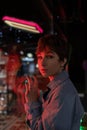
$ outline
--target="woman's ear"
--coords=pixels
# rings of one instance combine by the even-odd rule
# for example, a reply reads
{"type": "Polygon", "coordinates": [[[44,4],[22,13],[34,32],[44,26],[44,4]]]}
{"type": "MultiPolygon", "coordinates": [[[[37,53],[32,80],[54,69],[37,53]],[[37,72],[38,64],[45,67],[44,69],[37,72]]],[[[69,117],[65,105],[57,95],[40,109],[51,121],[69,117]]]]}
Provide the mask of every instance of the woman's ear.
{"type": "Polygon", "coordinates": [[[63,61],[61,61],[61,69],[64,70],[67,63],[67,59],[65,57],[63,61]]]}
{"type": "Polygon", "coordinates": [[[67,64],[67,59],[65,57],[64,60],[62,62],[61,66],[65,66],[66,62],[67,64]]]}
{"type": "Polygon", "coordinates": [[[67,59],[65,57],[64,60],[64,66],[67,62],[67,59]]]}

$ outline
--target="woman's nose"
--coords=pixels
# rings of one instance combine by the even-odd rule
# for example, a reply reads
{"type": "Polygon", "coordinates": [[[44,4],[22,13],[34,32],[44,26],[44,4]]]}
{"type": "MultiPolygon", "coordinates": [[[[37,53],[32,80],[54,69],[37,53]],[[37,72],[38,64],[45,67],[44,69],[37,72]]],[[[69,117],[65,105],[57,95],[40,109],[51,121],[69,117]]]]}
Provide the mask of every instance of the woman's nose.
{"type": "Polygon", "coordinates": [[[41,65],[42,63],[42,66],[44,66],[46,65],[46,58],[43,58],[42,61],[41,65]]]}

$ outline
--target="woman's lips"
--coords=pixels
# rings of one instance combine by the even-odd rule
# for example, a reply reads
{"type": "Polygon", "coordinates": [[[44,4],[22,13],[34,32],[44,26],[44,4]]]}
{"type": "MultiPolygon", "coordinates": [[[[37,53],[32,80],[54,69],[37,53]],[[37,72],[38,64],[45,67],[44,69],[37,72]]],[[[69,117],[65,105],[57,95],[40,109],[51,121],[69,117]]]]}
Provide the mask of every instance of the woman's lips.
{"type": "Polygon", "coordinates": [[[41,69],[41,72],[45,72],[43,73],[47,72],[47,69],[41,69]]]}

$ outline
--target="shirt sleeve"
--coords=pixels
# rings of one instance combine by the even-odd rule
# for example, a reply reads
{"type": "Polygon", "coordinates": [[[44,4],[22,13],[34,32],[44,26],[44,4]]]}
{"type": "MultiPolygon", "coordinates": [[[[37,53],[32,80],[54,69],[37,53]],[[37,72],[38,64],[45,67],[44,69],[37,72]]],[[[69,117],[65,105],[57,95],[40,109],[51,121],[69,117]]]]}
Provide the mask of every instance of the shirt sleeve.
{"type": "MultiPolygon", "coordinates": [[[[37,126],[38,121],[39,122],[42,112],[42,103],[39,101],[31,103],[27,104],[29,103],[26,103],[24,104],[26,115],[26,119],[27,123],[32,130],[35,130],[37,126]]],[[[42,129],[41,129],[40,130],[44,130],[42,129]]],[[[40,129],[36,129],[38,130],[40,129]]]]}

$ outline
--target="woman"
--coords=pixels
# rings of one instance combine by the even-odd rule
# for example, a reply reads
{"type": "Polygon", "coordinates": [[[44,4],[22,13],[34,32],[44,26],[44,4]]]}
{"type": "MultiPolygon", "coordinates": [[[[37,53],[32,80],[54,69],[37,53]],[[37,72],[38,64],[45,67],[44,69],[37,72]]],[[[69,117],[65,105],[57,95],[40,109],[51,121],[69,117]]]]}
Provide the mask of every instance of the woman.
{"type": "Polygon", "coordinates": [[[83,107],[80,101],[80,99],[74,85],[70,79],[69,76],[68,71],[65,70],[67,64],[69,59],[69,53],[70,55],[69,48],[69,44],[61,38],[56,35],[48,34],[47,35],[40,38],[38,42],[38,45],[36,51],[37,61],[39,69],[40,72],[42,76],[47,78],[48,77],[50,81],[47,86],[47,92],[44,92],[42,96],[38,88],[38,81],[35,76],[34,78],[33,76],[33,81],[31,78],[27,78],[28,83],[26,85],[25,99],[26,99],[25,107],[27,122],[28,126],[32,129],[30,130],[80,130],[80,121],[82,117],[84,112],[83,107]],[[45,98],[44,96],[45,94],[45,98]]]}

